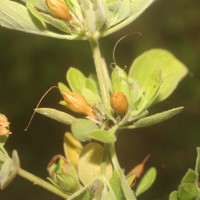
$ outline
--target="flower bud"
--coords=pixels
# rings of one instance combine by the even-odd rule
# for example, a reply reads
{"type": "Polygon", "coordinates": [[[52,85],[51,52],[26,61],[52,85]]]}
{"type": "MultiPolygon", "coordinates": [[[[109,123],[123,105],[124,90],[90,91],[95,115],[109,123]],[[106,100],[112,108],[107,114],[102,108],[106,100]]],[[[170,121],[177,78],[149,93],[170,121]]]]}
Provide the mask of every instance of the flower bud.
{"type": "Polygon", "coordinates": [[[65,191],[70,192],[74,192],[79,189],[79,183],[77,181],[72,175],[68,174],[60,173],[61,174],[57,174],[57,183],[59,187],[65,191]]]}
{"type": "Polygon", "coordinates": [[[54,17],[56,17],[60,19],[65,19],[63,20],[70,21],[72,19],[72,15],[71,15],[67,6],[67,5],[64,0],[45,0],[46,4],[54,17]]]}
{"type": "Polygon", "coordinates": [[[126,96],[121,92],[114,92],[111,97],[111,101],[110,102],[111,106],[116,113],[122,115],[127,111],[128,107],[128,102],[126,96]]]}
{"type": "Polygon", "coordinates": [[[69,192],[73,192],[79,189],[80,183],[79,185],[78,172],[76,168],[73,164],[69,163],[68,162],[66,158],[61,155],[55,155],[51,160],[47,168],[51,179],[63,190],[69,192]]]}
{"type": "Polygon", "coordinates": [[[67,104],[67,107],[71,110],[75,112],[80,114],[84,114],[93,118],[95,118],[95,115],[94,115],[92,107],[88,105],[84,98],[80,94],[73,92],[62,92],[63,97],[67,104]]]}

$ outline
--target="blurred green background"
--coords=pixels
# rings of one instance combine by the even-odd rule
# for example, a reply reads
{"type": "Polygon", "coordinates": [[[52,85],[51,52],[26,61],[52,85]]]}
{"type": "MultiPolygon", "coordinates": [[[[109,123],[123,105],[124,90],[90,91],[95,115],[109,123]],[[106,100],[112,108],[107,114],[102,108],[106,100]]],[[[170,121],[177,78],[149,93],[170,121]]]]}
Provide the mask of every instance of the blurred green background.
{"type": "MultiPolygon", "coordinates": [[[[146,169],[153,165],[158,169],[158,178],[152,188],[138,199],[145,200],[166,200],[172,190],[176,189],[182,177],[188,168],[194,168],[196,155],[196,147],[200,146],[200,23],[200,1],[196,0],[191,1],[187,0],[176,1],[170,0],[157,0],[145,13],[129,26],[119,32],[101,40],[101,49],[109,65],[112,61],[112,51],[117,40],[128,33],[132,33],[117,46],[116,57],[118,64],[122,67],[129,67],[133,60],[141,53],[151,48],[164,48],[169,50],[188,66],[189,74],[181,83],[173,95],[161,104],[153,108],[152,112],[162,111],[181,105],[185,106],[185,110],[179,115],[170,120],[154,126],[126,132],[120,134],[116,145],[121,165],[127,172],[134,166],[143,160],[146,155],[151,154],[151,158],[146,165],[146,169]],[[141,32],[142,36],[137,36],[134,32],[141,32]]],[[[11,122],[11,129],[13,133],[5,146],[10,154],[13,149],[17,149],[21,160],[21,164],[23,168],[43,178],[47,177],[46,167],[51,157],[57,154],[63,154],[62,143],[64,133],[69,127],[39,115],[35,116],[28,131],[23,132],[37,103],[46,90],[60,81],[65,82],[65,74],[68,67],[72,66],[79,67],[86,75],[95,70],[88,42],[82,41],[65,41],[37,36],[1,28],[0,33],[0,112],[6,114],[11,122]]],[[[60,198],[17,176],[13,183],[5,190],[0,192],[0,200],[36,200],[59,200],[60,198]]],[[[58,91],[54,90],[47,95],[41,106],[62,109],[57,103],[61,97],[58,91]]]]}

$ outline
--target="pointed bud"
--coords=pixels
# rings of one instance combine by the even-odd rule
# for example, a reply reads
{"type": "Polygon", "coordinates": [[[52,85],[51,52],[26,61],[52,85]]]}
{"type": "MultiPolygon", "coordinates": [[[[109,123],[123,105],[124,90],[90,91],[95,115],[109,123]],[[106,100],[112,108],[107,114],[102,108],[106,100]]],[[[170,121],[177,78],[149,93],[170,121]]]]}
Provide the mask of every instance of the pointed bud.
{"type": "Polygon", "coordinates": [[[110,101],[111,106],[116,113],[122,115],[127,111],[128,107],[128,102],[126,96],[121,92],[114,92],[111,97],[111,103],[110,101]]]}
{"type": "Polygon", "coordinates": [[[137,165],[126,175],[126,179],[127,179],[129,185],[131,186],[135,179],[140,177],[144,170],[144,166],[148,159],[149,159],[150,155],[147,155],[143,161],[141,161],[143,162],[137,165]]]}
{"type": "Polygon", "coordinates": [[[71,15],[67,6],[67,5],[64,0],[45,0],[46,4],[54,17],[68,21],[70,21],[72,19],[72,15],[71,15]]]}
{"type": "Polygon", "coordinates": [[[71,110],[75,112],[80,114],[84,114],[90,117],[95,118],[95,115],[94,115],[92,107],[88,105],[84,98],[80,94],[73,92],[62,92],[63,97],[67,104],[67,107],[71,110]]]}

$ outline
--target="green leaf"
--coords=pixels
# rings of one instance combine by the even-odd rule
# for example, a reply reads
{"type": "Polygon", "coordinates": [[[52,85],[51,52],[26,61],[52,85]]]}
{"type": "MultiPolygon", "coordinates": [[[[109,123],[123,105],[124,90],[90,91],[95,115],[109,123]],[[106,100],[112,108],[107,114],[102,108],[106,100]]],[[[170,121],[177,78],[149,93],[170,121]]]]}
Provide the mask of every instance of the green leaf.
{"type": "Polygon", "coordinates": [[[12,153],[12,160],[11,158],[7,158],[4,162],[0,170],[0,189],[2,190],[6,188],[12,181],[16,176],[18,172],[19,167],[20,169],[20,164],[18,155],[16,151],[14,150],[12,153]]]}
{"type": "Polygon", "coordinates": [[[89,137],[96,140],[100,141],[104,143],[112,143],[116,141],[116,137],[114,132],[110,131],[102,130],[97,129],[99,130],[95,130],[94,132],[90,133],[89,137]]]}
{"type": "MultiPolygon", "coordinates": [[[[52,32],[45,29],[44,28],[39,21],[33,20],[32,16],[29,13],[28,9],[24,6],[23,5],[13,1],[7,0],[1,0],[0,3],[0,26],[7,28],[26,32],[45,36],[57,38],[62,39],[69,39],[69,40],[78,38],[76,37],[78,36],[70,35],[65,35],[52,32]]],[[[33,5],[35,6],[34,2],[33,5]]]]}
{"type": "Polygon", "coordinates": [[[163,100],[170,96],[171,94],[175,89],[182,78],[186,75],[188,71],[184,64],[181,62],[173,55],[169,52],[165,50],[161,49],[153,49],[145,52],[136,59],[135,60],[132,65],[129,72],[129,77],[135,80],[137,80],[141,88],[142,88],[145,81],[152,74],[159,71],[161,75],[162,81],[163,82],[159,91],[158,97],[157,97],[156,101],[158,102],[163,100]]]}
{"type": "Polygon", "coordinates": [[[71,33],[70,27],[63,21],[52,16],[48,14],[42,13],[40,13],[40,14],[45,21],[47,23],[61,31],[65,32],[66,33],[71,33]]]}
{"type": "Polygon", "coordinates": [[[76,118],[75,118],[72,116],[64,112],[56,110],[57,109],[47,108],[38,108],[34,110],[36,111],[36,112],[43,115],[55,120],[65,124],[70,125],[74,122],[76,118]]]}
{"type": "Polygon", "coordinates": [[[62,92],[70,91],[70,90],[66,85],[61,82],[59,82],[58,85],[59,90],[62,92]]]}
{"type": "Polygon", "coordinates": [[[142,87],[141,86],[141,91],[142,93],[140,102],[138,106],[138,110],[136,110],[136,115],[137,115],[144,111],[153,104],[158,95],[160,88],[162,83],[161,82],[160,73],[159,72],[155,72],[155,73],[148,76],[150,77],[146,79],[142,87]]]}
{"type": "Polygon", "coordinates": [[[81,94],[89,105],[93,107],[99,108],[99,103],[100,105],[101,100],[99,96],[100,95],[98,95],[94,93],[89,89],[85,87],[84,86],[81,90],[81,94]]]}
{"type": "Polygon", "coordinates": [[[91,74],[88,78],[85,79],[85,86],[82,87],[81,92],[82,95],[85,99],[88,104],[95,107],[96,108],[100,110],[99,105],[100,107],[101,102],[100,93],[98,85],[97,77],[95,75],[91,74]]]}
{"type": "Polygon", "coordinates": [[[45,0],[20,0],[25,3],[30,3],[35,7],[41,11],[46,12],[46,13],[49,12],[48,8],[45,2],[45,0]]]}
{"type": "Polygon", "coordinates": [[[140,87],[137,81],[138,80],[133,80],[132,78],[128,77],[128,79],[130,87],[130,96],[132,103],[134,107],[132,108],[135,109],[136,107],[136,106],[139,102],[141,95],[142,92],[140,87]]]}
{"type": "Polygon", "coordinates": [[[184,176],[181,182],[181,184],[184,183],[195,183],[197,180],[197,175],[194,170],[190,169],[188,169],[188,170],[184,176]]]}
{"type": "Polygon", "coordinates": [[[27,1],[26,6],[32,15],[37,19],[38,19],[41,24],[45,29],[46,27],[45,20],[43,19],[37,10],[37,9],[34,8],[36,7],[32,6],[34,5],[29,2],[28,3],[27,1]]]}
{"type": "Polygon", "coordinates": [[[178,199],[181,200],[196,200],[198,193],[198,189],[196,185],[197,184],[191,183],[183,183],[179,186],[178,191],[178,199]]]}
{"type": "Polygon", "coordinates": [[[151,167],[144,175],[141,180],[136,190],[136,196],[138,196],[143,193],[150,188],[155,181],[157,173],[155,168],[153,167],[151,167]]]}
{"type": "Polygon", "coordinates": [[[139,128],[148,126],[156,124],[166,120],[169,119],[175,115],[180,113],[183,109],[183,107],[179,107],[177,108],[171,109],[167,111],[162,112],[157,114],[142,118],[135,122],[133,126],[130,127],[132,128],[139,128]]]}
{"type": "Polygon", "coordinates": [[[99,92],[98,88],[97,88],[95,83],[92,81],[94,80],[92,80],[88,78],[87,77],[85,85],[86,87],[87,88],[93,92],[93,93],[98,94],[99,94],[99,92]]]}
{"type": "Polygon", "coordinates": [[[78,163],[78,169],[79,177],[82,183],[85,185],[93,181],[100,175],[102,158],[103,154],[103,150],[104,150],[102,146],[96,143],[90,143],[85,146],[84,147],[81,153],[78,163]]]}
{"type": "Polygon", "coordinates": [[[115,67],[112,72],[111,75],[112,86],[113,92],[117,92],[119,91],[129,95],[130,91],[129,86],[128,78],[127,74],[124,69],[119,68],[121,67],[116,66],[115,67]]]}
{"type": "Polygon", "coordinates": [[[8,0],[1,0],[0,3],[0,25],[8,28],[25,31],[29,30],[33,32],[40,32],[41,30],[32,20],[31,16],[30,16],[28,11],[26,7],[18,3],[8,0]]]}
{"type": "Polygon", "coordinates": [[[73,89],[71,90],[80,94],[81,92],[81,88],[85,86],[85,84],[86,78],[81,71],[75,68],[72,67],[71,66],[67,72],[66,78],[69,84],[71,89],[73,89]]]}
{"type": "Polygon", "coordinates": [[[123,200],[127,200],[126,199],[123,192],[121,185],[121,177],[118,175],[120,174],[115,171],[117,170],[114,170],[111,178],[109,181],[114,192],[117,199],[123,200]]]}
{"type": "Polygon", "coordinates": [[[81,6],[84,18],[85,23],[87,27],[85,28],[91,33],[95,33],[96,30],[95,15],[92,2],[89,0],[81,0],[80,2],[80,6],[81,6]]]}
{"type": "Polygon", "coordinates": [[[71,128],[72,132],[77,139],[83,142],[89,140],[90,138],[90,134],[96,130],[98,129],[97,125],[91,121],[90,120],[82,119],[77,119],[72,123],[71,128]]]}
{"type": "Polygon", "coordinates": [[[170,200],[180,200],[178,199],[178,195],[177,191],[172,191],[174,192],[171,192],[169,199],[170,200]]]}
{"type": "Polygon", "coordinates": [[[88,78],[86,80],[86,87],[95,93],[100,95],[99,87],[98,83],[97,76],[96,74],[90,74],[88,78]]]}
{"type": "Polygon", "coordinates": [[[106,7],[105,5],[106,10],[106,14],[109,18],[109,20],[107,23],[109,28],[103,33],[103,36],[106,36],[126,26],[131,23],[145,11],[154,1],[155,0],[141,0],[127,1],[129,0],[121,1],[116,1],[104,0],[106,3],[106,7]],[[119,8],[120,10],[119,14],[118,15],[119,8]],[[126,15],[127,12],[130,15],[126,15]],[[117,25],[113,26],[113,25],[117,23],[117,25]],[[116,11],[116,12],[113,11],[117,10],[116,11]],[[115,19],[116,17],[117,19],[117,20],[115,19]]]}

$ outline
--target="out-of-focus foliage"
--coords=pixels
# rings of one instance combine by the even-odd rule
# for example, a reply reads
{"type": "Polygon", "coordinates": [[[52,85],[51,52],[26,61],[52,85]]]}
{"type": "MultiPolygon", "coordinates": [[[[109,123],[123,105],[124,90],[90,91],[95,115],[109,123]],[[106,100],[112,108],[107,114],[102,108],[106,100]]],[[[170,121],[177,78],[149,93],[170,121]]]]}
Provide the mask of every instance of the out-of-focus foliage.
{"type": "MultiPolygon", "coordinates": [[[[163,102],[162,110],[166,110],[172,107],[182,105],[186,107],[184,112],[172,119],[161,124],[139,130],[129,131],[126,137],[119,136],[117,146],[120,160],[122,166],[127,172],[144,157],[149,153],[152,155],[147,165],[152,166],[156,166],[158,170],[157,180],[154,186],[145,194],[140,197],[141,200],[152,199],[167,199],[170,192],[176,189],[187,169],[193,165],[196,155],[196,147],[200,145],[199,125],[200,109],[199,103],[200,101],[200,61],[199,57],[200,47],[200,16],[199,12],[200,6],[200,2],[185,0],[180,1],[164,0],[158,0],[144,14],[128,27],[113,35],[103,39],[101,46],[108,63],[113,62],[111,58],[113,47],[118,39],[128,33],[131,34],[120,42],[115,53],[118,55],[124,54],[120,58],[117,55],[117,64],[122,67],[130,66],[134,57],[151,48],[164,48],[169,50],[189,68],[189,76],[183,81],[175,92],[170,98],[163,102]],[[135,32],[141,32],[143,36],[138,36],[135,32]]],[[[29,119],[33,109],[44,92],[52,85],[56,85],[58,81],[65,82],[66,67],[75,66],[82,70],[87,76],[89,72],[94,72],[93,63],[89,46],[86,42],[74,42],[45,38],[9,30],[0,29],[0,106],[0,111],[8,116],[12,124],[10,128],[13,133],[9,139],[7,145],[7,149],[18,149],[19,154],[22,159],[22,166],[36,174],[45,177],[47,163],[52,156],[59,153],[63,154],[62,146],[63,134],[66,129],[65,125],[61,125],[46,118],[36,115],[28,132],[25,134],[24,129],[29,119]],[[47,147],[50,146],[53,148],[43,148],[44,140],[47,147]]],[[[7,200],[14,198],[24,200],[46,199],[51,200],[60,199],[40,188],[36,187],[19,178],[6,190],[2,192],[0,198],[7,200]]],[[[55,90],[50,93],[45,99],[41,106],[48,107],[63,108],[56,105],[60,98],[59,93],[55,90]]]]}

